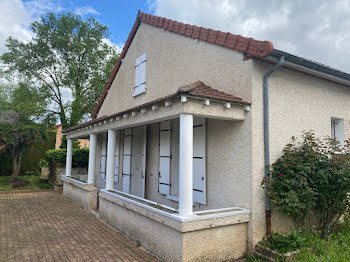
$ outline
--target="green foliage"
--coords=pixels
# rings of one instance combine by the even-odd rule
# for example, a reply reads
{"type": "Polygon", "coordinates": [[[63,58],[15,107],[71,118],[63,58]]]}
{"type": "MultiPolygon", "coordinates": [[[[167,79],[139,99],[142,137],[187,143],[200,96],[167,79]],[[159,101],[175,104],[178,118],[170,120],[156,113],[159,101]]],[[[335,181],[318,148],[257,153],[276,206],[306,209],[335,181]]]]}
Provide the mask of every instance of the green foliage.
{"type": "Polygon", "coordinates": [[[23,186],[16,189],[17,190],[22,190],[41,189],[52,189],[51,185],[47,183],[40,180],[40,176],[24,176],[20,175],[15,181],[11,182],[10,176],[4,176],[0,177],[0,191],[7,191],[14,190],[13,184],[18,180],[22,180],[27,181],[26,185],[23,185],[23,186]]]}
{"type": "MultiPolygon", "coordinates": [[[[75,167],[88,167],[89,150],[88,148],[84,148],[82,149],[73,149],[72,162],[72,166],[75,167]]],[[[53,163],[51,162],[57,163],[64,166],[66,162],[66,153],[67,153],[66,149],[61,149],[55,150],[57,149],[53,150],[48,150],[45,154],[45,158],[48,162],[53,163]]]]}
{"type": "Polygon", "coordinates": [[[39,176],[42,174],[37,170],[29,170],[31,171],[26,171],[22,174],[25,176],[39,176]]]}
{"type": "Polygon", "coordinates": [[[46,136],[46,130],[41,125],[35,124],[11,123],[0,123],[0,144],[3,148],[3,150],[11,152],[19,147],[23,148],[24,147],[33,144],[35,141],[44,139],[46,136]]]}
{"type": "Polygon", "coordinates": [[[45,113],[45,105],[46,107],[45,99],[40,93],[40,92],[36,86],[25,83],[21,83],[21,82],[15,85],[10,84],[4,85],[0,85],[0,94],[1,92],[0,98],[2,101],[0,104],[0,112],[9,111],[15,112],[20,115],[19,121],[23,123],[31,123],[31,121],[36,121],[41,120],[45,113]]]}
{"type": "Polygon", "coordinates": [[[282,156],[271,166],[270,179],[267,183],[267,194],[271,197],[271,201],[279,211],[292,218],[300,224],[304,226],[305,218],[311,215],[317,219],[317,229],[321,230],[323,235],[333,228],[339,221],[342,216],[347,216],[349,212],[350,202],[348,195],[350,191],[350,175],[349,144],[343,149],[340,148],[338,143],[332,139],[326,138],[323,140],[316,139],[314,133],[310,132],[303,134],[301,143],[297,144],[295,138],[293,138],[293,143],[289,144],[284,148],[282,156]]]}
{"type": "Polygon", "coordinates": [[[10,37],[6,44],[9,51],[2,55],[1,59],[8,69],[7,73],[11,75],[17,73],[27,79],[40,84],[40,90],[42,95],[49,100],[48,104],[55,103],[55,108],[50,112],[54,115],[59,117],[64,129],[70,126],[78,124],[85,117],[89,116],[94,109],[116,61],[117,57],[116,49],[105,41],[109,34],[108,28],[97,21],[93,18],[83,19],[78,15],[69,12],[61,14],[49,13],[30,25],[34,36],[29,42],[23,42],[10,37]],[[68,102],[62,97],[63,89],[68,89],[72,91],[73,100],[68,102]],[[69,121],[68,114],[71,116],[69,121]]]}
{"type": "Polygon", "coordinates": [[[49,166],[48,160],[47,162],[45,159],[40,159],[39,162],[39,166],[40,168],[47,167],[49,166]]]}
{"type": "Polygon", "coordinates": [[[314,234],[309,231],[307,231],[300,229],[296,230],[290,229],[290,233],[284,234],[273,233],[268,237],[264,237],[260,244],[271,249],[276,251],[282,254],[292,251],[301,250],[299,249],[311,247],[319,240],[319,236],[314,234]]]}

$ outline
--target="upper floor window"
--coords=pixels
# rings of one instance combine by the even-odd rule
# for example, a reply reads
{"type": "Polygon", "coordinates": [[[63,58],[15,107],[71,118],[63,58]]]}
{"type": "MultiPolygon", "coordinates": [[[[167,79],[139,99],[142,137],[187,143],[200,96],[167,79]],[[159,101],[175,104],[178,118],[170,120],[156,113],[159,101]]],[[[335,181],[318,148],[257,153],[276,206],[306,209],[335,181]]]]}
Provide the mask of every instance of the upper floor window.
{"type": "Polygon", "coordinates": [[[334,139],[338,140],[340,144],[340,147],[343,148],[345,143],[345,139],[344,124],[344,120],[342,119],[336,118],[332,118],[331,121],[331,137],[334,139]]]}
{"type": "Polygon", "coordinates": [[[135,81],[134,92],[132,95],[132,96],[136,96],[138,95],[146,92],[146,54],[142,54],[139,58],[136,59],[135,72],[135,81]]]}

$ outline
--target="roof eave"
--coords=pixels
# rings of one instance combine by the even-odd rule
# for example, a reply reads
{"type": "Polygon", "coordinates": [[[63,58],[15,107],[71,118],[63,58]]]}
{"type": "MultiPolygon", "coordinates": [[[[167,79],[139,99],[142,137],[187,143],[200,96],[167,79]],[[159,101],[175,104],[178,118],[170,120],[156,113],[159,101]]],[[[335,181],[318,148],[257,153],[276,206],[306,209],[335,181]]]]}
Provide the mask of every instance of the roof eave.
{"type": "Polygon", "coordinates": [[[283,55],[285,59],[284,66],[290,69],[294,70],[310,75],[314,76],[340,84],[350,87],[350,74],[341,71],[313,61],[285,52],[280,50],[274,49],[270,55],[266,57],[260,60],[276,63],[283,55]]]}

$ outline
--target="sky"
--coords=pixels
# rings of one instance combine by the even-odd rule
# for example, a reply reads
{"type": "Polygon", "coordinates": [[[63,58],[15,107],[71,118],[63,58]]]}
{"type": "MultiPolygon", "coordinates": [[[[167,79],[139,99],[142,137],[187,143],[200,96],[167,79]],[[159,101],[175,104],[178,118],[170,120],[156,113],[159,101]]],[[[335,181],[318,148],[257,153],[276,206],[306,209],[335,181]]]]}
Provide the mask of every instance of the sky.
{"type": "Polygon", "coordinates": [[[6,51],[5,42],[9,36],[25,41],[31,40],[32,34],[29,28],[30,23],[37,20],[47,12],[74,12],[84,17],[92,16],[109,27],[111,34],[108,40],[119,48],[122,48],[136,18],[137,10],[169,18],[183,22],[231,32],[260,40],[268,40],[272,42],[275,48],[325,64],[350,73],[350,0],[225,0],[131,0],[127,1],[117,0],[0,0],[0,54],[6,51]]]}

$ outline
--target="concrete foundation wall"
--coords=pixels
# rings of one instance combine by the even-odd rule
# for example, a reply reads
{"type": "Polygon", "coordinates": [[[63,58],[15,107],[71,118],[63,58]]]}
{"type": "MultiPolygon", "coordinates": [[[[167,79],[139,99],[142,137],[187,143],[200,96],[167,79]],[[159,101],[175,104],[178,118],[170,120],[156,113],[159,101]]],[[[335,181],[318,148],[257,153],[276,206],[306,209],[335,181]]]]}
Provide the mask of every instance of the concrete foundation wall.
{"type": "Polygon", "coordinates": [[[63,184],[63,195],[64,195],[76,203],[80,206],[89,211],[97,208],[97,189],[91,185],[69,178],[63,176],[62,178],[63,184]]]}
{"type": "Polygon", "coordinates": [[[166,261],[176,262],[177,261],[223,261],[229,259],[235,259],[241,257],[244,253],[246,249],[246,219],[240,223],[231,224],[226,222],[219,226],[215,226],[214,219],[211,226],[208,221],[203,224],[200,222],[183,222],[175,221],[168,217],[160,215],[148,210],[135,211],[137,208],[130,207],[131,204],[113,198],[104,193],[100,193],[100,204],[99,208],[100,218],[120,231],[135,241],[140,241],[142,246],[150,250],[166,261]]]}

